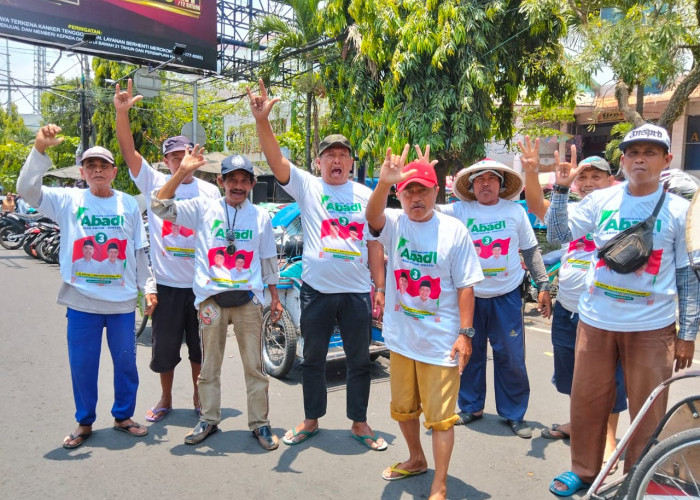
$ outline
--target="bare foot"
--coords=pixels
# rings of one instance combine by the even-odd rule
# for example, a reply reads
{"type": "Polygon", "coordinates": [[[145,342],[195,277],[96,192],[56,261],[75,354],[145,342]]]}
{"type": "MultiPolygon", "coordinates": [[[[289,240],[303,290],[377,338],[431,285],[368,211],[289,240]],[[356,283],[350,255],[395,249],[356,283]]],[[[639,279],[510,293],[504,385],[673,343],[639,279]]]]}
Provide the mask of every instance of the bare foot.
{"type": "Polygon", "coordinates": [[[363,440],[366,446],[372,450],[381,451],[385,450],[388,445],[382,437],[374,433],[367,422],[354,422],[351,428],[353,435],[357,437],[368,436],[363,440]]]}
{"type": "Polygon", "coordinates": [[[446,495],[446,484],[441,484],[439,485],[432,485],[430,494],[428,498],[431,500],[446,500],[447,496],[446,495]]]}

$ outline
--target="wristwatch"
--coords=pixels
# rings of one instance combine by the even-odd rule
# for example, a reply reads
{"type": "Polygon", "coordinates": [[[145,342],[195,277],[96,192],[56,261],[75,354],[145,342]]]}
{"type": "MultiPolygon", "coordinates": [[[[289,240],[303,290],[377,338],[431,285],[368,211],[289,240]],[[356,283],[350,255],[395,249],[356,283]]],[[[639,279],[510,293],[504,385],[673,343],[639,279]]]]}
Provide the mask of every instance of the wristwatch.
{"type": "Polygon", "coordinates": [[[569,192],[570,188],[565,186],[560,186],[562,185],[555,184],[553,187],[554,192],[561,194],[566,194],[569,192]]]}
{"type": "Polygon", "coordinates": [[[375,293],[385,293],[385,288],[381,287],[376,287],[375,289],[375,293]]]}
{"type": "Polygon", "coordinates": [[[475,330],[472,326],[467,328],[460,328],[458,332],[460,336],[461,335],[464,335],[469,338],[473,338],[475,334],[475,330]]]}

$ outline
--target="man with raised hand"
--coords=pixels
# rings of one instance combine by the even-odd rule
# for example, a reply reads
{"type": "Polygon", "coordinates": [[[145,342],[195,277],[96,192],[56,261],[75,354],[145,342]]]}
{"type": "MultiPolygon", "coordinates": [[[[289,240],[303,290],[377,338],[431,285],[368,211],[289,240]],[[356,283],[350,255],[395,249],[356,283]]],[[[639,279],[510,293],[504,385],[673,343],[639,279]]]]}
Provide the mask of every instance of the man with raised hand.
{"type": "Polygon", "coordinates": [[[524,419],[529,401],[530,389],[525,360],[525,344],[520,286],[524,275],[519,250],[538,287],[538,309],[544,318],[549,317],[551,309],[548,278],[540,253],[538,243],[525,211],[510,199],[523,189],[520,175],[507,166],[496,161],[485,159],[459,172],[455,177],[454,192],[461,201],[439,207],[442,212],[458,218],[467,228],[472,238],[480,244],[481,250],[479,257],[485,279],[474,287],[475,300],[474,326],[476,330],[472,359],[462,375],[459,397],[460,419],[456,425],[466,425],[483,418],[486,393],[486,376],[487,342],[491,344],[493,351],[494,389],[497,412],[516,436],[526,439],[531,438],[531,429],[524,419]]]}
{"type": "MultiPolygon", "coordinates": [[[[700,319],[700,284],[690,269],[685,241],[685,221],[689,203],[681,197],[666,192],[653,229],[653,251],[648,263],[653,265],[654,280],[640,280],[634,272],[626,274],[608,271],[604,261],[594,252],[578,307],[579,314],[571,402],[571,471],[558,475],[550,484],[550,491],[559,496],[570,496],[591,483],[600,470],[605,448],[606,422],[614,404],[616,363],[621,362],[629,401],[630,419],[634,419],[653,389],[672,375],[674,362],[676,371],[691,366],[700,319]],[[678,331],[676,327],[676,298],[678,305],[678,331]]],[[[622,231],[649,217],[665,193],[659,182],[661,173],[671,162],[670,139],[665,129],[651,124],[645,124],[629,132],[619,146],[623,153],[620,161],[627,181],[607,189],[597,190],[584,198],[572,213],[568,214],[568,190],[576,177],[588,166],[575,161],[558,163],[555,189],[546,219],[548,240],[558,244],[590,235],[597,250],[622,231]]],[[[632,437],[626,450],[624,469],[628,473],[666,412],[667,396],[665,391],[650,409],[632,437]]]]}
{"type": "MultiPolygon", "coordinates": [[[[260,79],[260,95],[255,95],[248,89],[251,110],[255,119],[260,144],[275,178],[299,204],[304,234],[300,324],[304,339],[302,374],[305,420],[285,434],[283,441],[288,445],[297,445],[318,433],[320,418],[326,414],[327,400],[325,368],[330,339],[337,321],[346,355],[347,375],[347,417],[352,421],[351,436],[371,450],[380,451],[387,449],[386,441],[373,431],[367,423],[367,410],[371,380],[369,351],[372,312],[370,270],[375,259],[383,260],[383,249],[379,243],[368,241],[365,208],[372,190],[349,179],[353,163],[352,150],[348,139],[338,134],[328,136],[321,142],[316,163],[322,173],[320,179],[294,166],[282,155],[269,120],[269,113],[279,98],[269,99],[264,84],[260,79]],[[345,232],[351,224],[358,230],[358,240],[330,238],[341,225],[345,232]]],[[[377,273],[375,280],[375,303],[379,305],[384,299],[384,276],[377,273]]]]}
{"type": "MultiPolygon", "coordinates": [[[[553,319],[551,332],[554,358],[554,369],[553,382],[560,393],[570,395],[573,377],[575,354],[576,332],[579,320],[578,309],[578,302],[585,288],[585,279],[595,247],[590,235],[586,235],[576,240],[562,243],[562,255],[558,278],[559,288],[552,314],[553,319]]],[[[519,146],[522,152],[521,161],[525,178],[525,193],[528,210],[544,222],[550,203],[545,197],[538,176],[540,163],[539,156],[539,138],[532,142],[527,135],[524,142],[518,141],[519,146]]],[[[599,156],[590,156],[580,163],[586,166],[579,172],[573,184],[584,198],[596,190],[608,188],[614,184],[615,178],[607,161],[599,156]]],[[[616,372],[616,394],[615,405],[608,419],[604,460],[611,456],[617,444],[616,435],[619,413],[627,409],[627,398],[621,366],[618,364],[616,372]]],[[[570,423],[560,424],[553,424],[551,428],[542,431],[542,437],[549,439],[568,439],[570,435],[570,423]]],[[[571,146],[572,158],[577,154],[576,145],[571,146]]],[[[555,150],[555,161],[559,164],[559,154],[555,150]]],[[[576,204],[569,204],[569,210],[575,210],[576,204]]]]}
{"type": "Polygon", "coordinates": [[[42,177],[52,164],[45,150],[62,142],[59,126],[50,124],[40,128],[33,147],[20,173],[17,183],[19,193],[32,205],[57,222],[61,228],[59,261],[62,282],[58,295],[58,303],[67,307],[67,341],[78,428],[64,439],[63,448],[73,449],[82,445],[91,435],[96,416],[100,353],[104,328],[114,367],[114,399],[112,414],[115,420],[113,428],[134,437],[144,437],[148,431],[132,419],[136,404],[136,397],[139,381],[136,363],[136,348],[134,330],[137,295],[139,290],[145,292],[146,314],[151,314],[157,303],[156,290],[148,260],[146,235],[136,199],[111,187],[117,173],[113,156],[107,149],[97,146],[83,152],[80,169],[81,176],[87,183],[89,189],[42,187],[42,177]],[[125,260],[122,276],[125,285],[116,287],[101,286],[106,283],[95,267],[74,269],[72,264],[97,254],[106,260],[112,243],[123,249],[125,260]]]}
{"type": "Polygon", "coordinates": [[[249,201],[248,197],[256,182],[252,163],[242,155],[232,155],[223,159],[218,181],[224,189],[225,196],[216,200],[200,197],[183,200],[174,199],[179,185],[205,163],[200,147],[195,146],[191,153],[187,151],[179,168],[163,186],[152,193],[152,208],[155,214],[170,222],[192,228],[196,234],[194,294],[199,315],[203,362],[198,382],[202,410],[199,423],[185,437],[185,444],[198,444],[216,431],[221,420],[221,367],[223,362],[228,326],[233,325],[243,367],[247,392],[248,426],[262,448],[272,451],[278,447],[278,439],[270,428],[268,394],[269,380],[262,367],[262,320],[264,284],[268,287],[271,299],[271,321],[278,321],[282,313],[276,285],[279,277],[276,247],[270,218],[267,212],[249,201]],[[236,261],[241,261],[247,272],[245,280],[235,271],[236,261]],[[210,268],[218,265],[218,269],[215,274],[210,268]]]}
{"type": "MultiPolygon", "coordinates": [[[[200,372],[202,355],[200,346],[197,313],[194,304],[195,296],[193,291],[195,243],[196,235],[192,235],[192,229],[184,227],[179,228],[180,240],[188,243],[172,245],[175,228],[154,214],[148,202],[149,235],[152,250],[150,255],[157,283],[160,305],[152,318],[152,354],[150,368],[160,376],[161,394],[159,401],[146,412],[146,420],[153,422],[161,421],[173,409],[172,392],[175,368],[181,360],[180,354],[183,336],[187,345],[193,385],[193,403],[196,413],[200,412],[197,379],[200,372]],[[182,238],[186,232],[190,238],[182,238]]],[[[131,178],[142,193],[148,198],[153,190],[162,187],[170,177],[152,168],[136,150],[129,122],[129,111],[143,96],[132,94],[132,80],[128,79],[127,91],[121,91],[118,83],[113,100],[116,111],[116,133],[122,155],[129,169],[131,178]]],[[[188,199],[202,197],[219,200],[221,194],[216,186],[189,175],[180,184],[175,195],[177,199],[188,199]]],[[[163,161],[172,174],[178,171],[187,148],[192,146],[190,140],[182,135],[166,139],[163,144],[163,161]]]]}
{"type": "Polygon", "coordinates": [[[391,416],[398,422],[409,449],[409,460],[394,464],[383,471],[382,476],[387,482],[425,473],[428,465],[420,441],[419,415],[425,413],[425,427],[431,430],[435,472],[429,498],[434,500],[446,498],[446,483],[449,464],[454,442],[454,424],[460,418],[454,413],[459,387],[459,377],[469,360],[472,350],[474,299],[473,286],[484,278],[477,255],[467,230],[459,221],[434,210],[438,192],[437,178],[432,165],[423,161],[415,161],[405,166],[408,144],[400,157],[388,150],[381,171],[379,181],[367,204],[367,220],[372,231],[379,234],[379,240],[388,250],[386,309],[383,320],[383,336],[391,354],[391,416]],[[423,314],[405,305],[401,295],[424,295],[429,292],[432,302],[440,303],[440,321],[435,321],[431,314],[423,314]],[[400,210],[386,208],[388,194],[394,183],[402,206],[400,210]],[[410,275],[413,289],[407,288],[410,275]]]}

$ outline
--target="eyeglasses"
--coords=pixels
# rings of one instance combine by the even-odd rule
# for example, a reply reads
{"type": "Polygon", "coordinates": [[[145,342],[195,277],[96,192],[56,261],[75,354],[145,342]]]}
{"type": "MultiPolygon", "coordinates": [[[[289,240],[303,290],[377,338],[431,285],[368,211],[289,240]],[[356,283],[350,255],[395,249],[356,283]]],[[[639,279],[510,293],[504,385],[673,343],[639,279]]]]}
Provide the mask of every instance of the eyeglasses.
{"type": "Polygon", "coordinates": [[[229,222],[229,218],[228,207],[229,206],[225,205],[226,214],[228,227],[225,232],[225,236],[229,244],[225,249],[226,253],[230,256],[234,255],[236,251],[236,247],[235,243],[236,239],[234,229],[237,216],[238,209],[234,208],[235,212],[234,215],[233,226],[229,222]]]}

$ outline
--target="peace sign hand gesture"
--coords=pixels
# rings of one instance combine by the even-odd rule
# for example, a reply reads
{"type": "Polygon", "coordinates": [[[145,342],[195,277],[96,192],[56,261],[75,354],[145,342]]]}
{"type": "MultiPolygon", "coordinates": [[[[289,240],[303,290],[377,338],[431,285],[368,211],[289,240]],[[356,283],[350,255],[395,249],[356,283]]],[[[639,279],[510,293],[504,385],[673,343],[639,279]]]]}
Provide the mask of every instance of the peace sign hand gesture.
{"type": "Polygon", "coordinates": [[[394,155],[391,148],[387,148],[386,156],[380,172],[379,182],[389,186],[399,183],[407,178],[415,172],[414,170],[403,172],[403,168],[406,163],[406,161],[409,149],[409,144],[406,144],[401,155],[394,155]]]}
{"type": "Polygon", "coordinates": [[[556,184],[563,187],[571,187],[573,182],[580,172],[586,168],[586,164],[580,165],[577,164],[577,154],[576,145],[571,145],[571,162],[560,162],[559,154],[557,150],[554,153],[556,165],[556,184]]]}
{"type": "Polygon", "coordinates": [[[428,144],[425,149],[425,154],[423,154],[419,145],[415,145],[415,149],[417,154],[417,161],[423,162],[429,164],[434,167],[438,162],[437,160],[430,161],[429,157],[430,153],[430,145],[428,144]]]}
{"type": "Polygon", "coordinates": [[[269,99],[265,86],[262,79],[259,79],[259,87],[260,95],[254,95],[251,91],[249,87],[245,87],[249,98],[251,111],[256,121],[261,120],[267,120],[271,110],[276,103],[280,101],[280,98],[269,99]]]}

